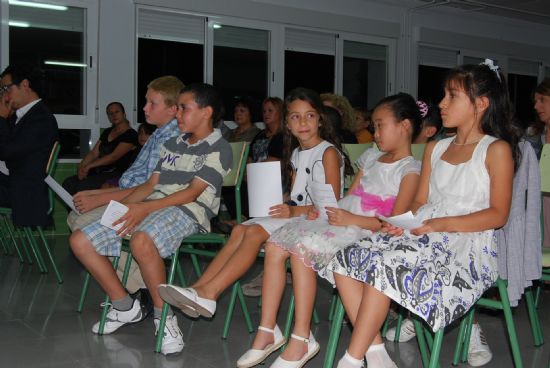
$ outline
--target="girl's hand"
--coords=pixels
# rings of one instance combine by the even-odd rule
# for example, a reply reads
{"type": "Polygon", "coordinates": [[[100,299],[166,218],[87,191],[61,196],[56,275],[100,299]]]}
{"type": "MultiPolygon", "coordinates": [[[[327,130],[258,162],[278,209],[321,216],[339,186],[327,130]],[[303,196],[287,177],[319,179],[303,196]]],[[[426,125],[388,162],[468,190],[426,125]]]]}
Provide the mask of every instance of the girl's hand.
{"type": "Polygon", "coordinates": [[[307,220],[314,220],[318,218],[320,214],[315,207],[312,206],[308,211],[307,214],[307,220]]]}
{"type": "Polygon", "coordinates": [[[277,205],[270,207],[269,212],[269,216],[273,217],[274,218],[287,218],[292,217],[292,207],[286,204],[279,204],[281,205],[277,205]]]}
{"type": "Polygon", "coordinates": [[[404,231],[403,229],[390,224],[384,221],[383,220],[382,225],[380,231],[388,234],[392,236],[400,236],[402,235],[404,231]]]}
{"type": "Polygon", "coordinates": [[[129,209],[126,213],[111,225],[115,226],[123,222],[123,226],[117,231],[117,235],[123,237],[127,235],[132,234],[135,229],[143,220],[149,213],[149,211],[146,203],[134,203],[130,204],[125,204],[129,209]]]}
{"type": "Polygon", "coordinates": [[[346,226],[353,225],[355,219],[353,214],[346,210],[332,207],[326,207],[326,212],[328,217],[328,221],[330,225],[341,226],[346,226]]]}
{"type": "Polygon", "coordinates": [[[446,218],[435,218],[433,219],[429,219],[423,222],[424,225],[416,229],[411,230],[411,234],[418,236],[434,232],[444,232],[446,228],[446,218]]]}

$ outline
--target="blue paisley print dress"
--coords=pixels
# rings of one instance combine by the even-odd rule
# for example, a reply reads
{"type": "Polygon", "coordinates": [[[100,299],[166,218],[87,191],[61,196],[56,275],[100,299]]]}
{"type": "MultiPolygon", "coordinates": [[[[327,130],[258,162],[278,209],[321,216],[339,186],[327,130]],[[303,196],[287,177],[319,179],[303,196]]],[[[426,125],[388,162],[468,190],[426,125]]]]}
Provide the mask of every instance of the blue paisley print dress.
{"type": "MultiPolygon", "coordinates": [[[[325,269],[319,273],[331,281],[334,272],[369,284],[426,321],[433,331],[437,331],[463,315],[498,278],[497,257],[497,247],[493,229],[480,232],[460,233],[432,233],[421,236],[414,236],[407,231],[400,237],[393,237],[380,233],[366,237],[338,252],[325,269]]],[[[451,164],[441,159],[441,155],[446,151],[453,138],[444,139],[437,143],[432,153],[428,203],[418,209],[416,216],[423,220],[472,213],[489,207],[490,181],[485,162],[487,147],[497,139],[486,135],[477,145],[469,161],[456,165],[451,164]]]]}

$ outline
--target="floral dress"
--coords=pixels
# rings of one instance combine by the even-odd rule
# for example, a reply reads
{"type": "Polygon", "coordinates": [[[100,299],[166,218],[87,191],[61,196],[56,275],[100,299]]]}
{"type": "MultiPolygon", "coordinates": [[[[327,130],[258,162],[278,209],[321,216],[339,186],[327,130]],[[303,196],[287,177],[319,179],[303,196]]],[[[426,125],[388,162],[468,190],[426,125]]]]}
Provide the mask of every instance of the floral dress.
{"type": "MultiPolygon", "coordinates": [[[[369,284],[426,321],[434,332],[465,314],[498,277],[497,258],[497,246],[493,229],[479,232],[433,233],[415,237],[407,231],[401,237],[393,237],[380,233],[362,239],[337,253],[325,270],[323,277],[331,278],[331,271],[369,284]]],[[[418,209],[416,216],[422,220],[473,213],[489,207],[490,191],[490,179],[485,164],[488,146],[497,139],[486,135],[477,145],[470,160],[464,163],[453,165],[441,159],[442,154],[446,151],[453,138],[444,139],[437,143],[432,153],[428,203],[418,209]]]]}
{"type": "MultiPolygon", "coordinates": [[[[392,211],[402,178],[407,175],[413,173],[418,175],[420,170],[420,163],[411,156],[406,157],[393,163],[383,163],[378,160],[384,153],[374,149],[368,149],[357,159],[357,164],[364,174],[357,188],[339,201],[339,207],[363,216],[390,215],[392,211]]],[[[322,270],[329,262],[337,251],[372,233],[356,226],[335,226],[329,225],[326,219],[308,220],[303,216],[287,224],[272,234],[268,241],[283,248],[300,257],[306,266],[312,267],[316,271],[322,270]]]]}

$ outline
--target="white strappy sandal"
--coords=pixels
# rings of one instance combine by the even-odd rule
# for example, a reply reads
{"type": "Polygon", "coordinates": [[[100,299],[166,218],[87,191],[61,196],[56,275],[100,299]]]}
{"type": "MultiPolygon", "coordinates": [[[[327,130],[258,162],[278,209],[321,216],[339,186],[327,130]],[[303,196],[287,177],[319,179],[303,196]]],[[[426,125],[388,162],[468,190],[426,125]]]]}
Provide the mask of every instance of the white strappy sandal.
{"type": "Polygon", "coordinates": [[[320,349],[320,345],[315,339],[311,332],[308,339],[294,334],[291,335],[291,338],[301,341],[307,344],[307,351],[301,359],[297,361],[288,361],[284,359],[279,356],[275,361],[269,368],[301,368],[318,353],[320,349]]]}
{"type": "Polygon", "coordinates": [[[241,356],[237,362],[237,368],[247,368],[255,366],[259,364],[265,360],[269,355],[278,349],[285,344],[286,340],[278,326],[276,325],[273,330],[262,326],[258,326],[258,330],[273,334],[274,338],[274,343],[268,345],[263,349],[249,349],[246,353],[241,356]]]}

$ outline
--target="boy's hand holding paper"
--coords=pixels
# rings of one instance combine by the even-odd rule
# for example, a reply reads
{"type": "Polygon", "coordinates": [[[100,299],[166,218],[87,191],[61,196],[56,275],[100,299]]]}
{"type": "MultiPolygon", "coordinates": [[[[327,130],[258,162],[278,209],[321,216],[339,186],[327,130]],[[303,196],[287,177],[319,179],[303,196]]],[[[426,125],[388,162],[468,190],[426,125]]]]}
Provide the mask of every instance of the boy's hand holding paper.
{"type": "Polygon", "coordinates": [[[113,200],[111,200],[105,211],[102,216],[100,222],[101,224],[118,232],[123,226],[125,222],[121,222],[114,224],[124,215],[125,215],[129,208],[123,204],[113,200]]]}

